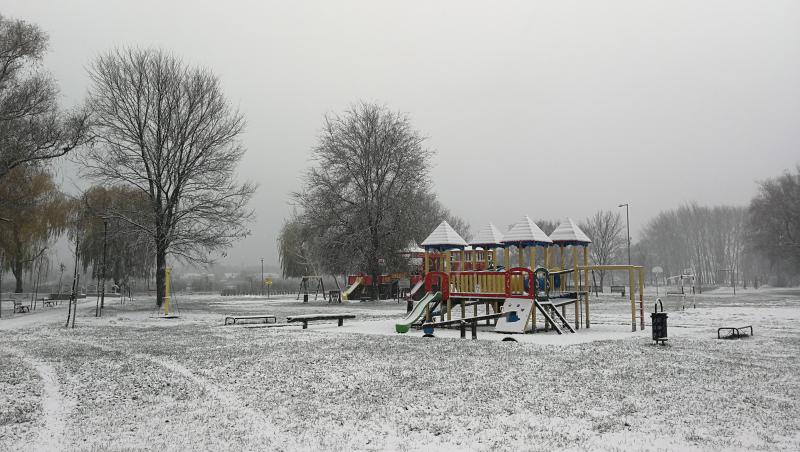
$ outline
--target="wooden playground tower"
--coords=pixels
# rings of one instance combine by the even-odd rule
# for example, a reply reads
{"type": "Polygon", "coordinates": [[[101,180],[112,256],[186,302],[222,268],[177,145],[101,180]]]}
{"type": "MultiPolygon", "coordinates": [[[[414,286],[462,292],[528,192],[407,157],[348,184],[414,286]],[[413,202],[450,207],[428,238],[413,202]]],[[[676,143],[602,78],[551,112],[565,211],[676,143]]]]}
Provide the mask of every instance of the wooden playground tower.
{"type": "MultiPolygon", "coordinates": [[[[426,276],[426,291],[439,290],[443,292],[446,310],[442,310],[442,317],[451,320],[453,304],[460,304],[462,319],[468,306],[472,306],[476,317],[479,304],[485,304],[486,315],[492,310],[497,314],[504,298],[533,298],[532,275],[537,268],[546,268],[549,273],[549,287],[556,295],[557,300],[548,304],[551,310],[556,308],[561,310],[559,317],[566,318],[566,308],[572,304],[574,311],[574,328],[591,327],[589,275],[591,271],[628,271],[629,277],[632,332],[636,330],[638,311],[641,329],[644,329],[643,295],[644,285],[644,268],[636,265],[589,265],[589,247],[591,241],[572,220],[568,219],[560,224],[552,234],[548,237],[527,215],[504,236],[490,223],[480,230],[473,241],[469,245],[445,221],[421,244],[425,251],[423,268],[426,276]],[[497,265],[498,250],[502,251],[504,268],[497,265]],[[558,265],[551,262],[554,258],[554,247],[558,247],[558,265]],[[538,247],[543,248],[543,259],[539,264],[538,247]],[[516,266],[511,263],[513,249],[516,249],[516,266]],[[428,275],[433,275],[439,284],[430,283],[428,275]],[[571,267],[565,257],[569,251],[571,255],[571,267]]],[[[535,332],[537,328],[537,310],[532,308],[530,316],[530,331],[535,332]]],[[[545,328],[552,325],[553,319],[542,311],[546,315],[545,328]]]]}

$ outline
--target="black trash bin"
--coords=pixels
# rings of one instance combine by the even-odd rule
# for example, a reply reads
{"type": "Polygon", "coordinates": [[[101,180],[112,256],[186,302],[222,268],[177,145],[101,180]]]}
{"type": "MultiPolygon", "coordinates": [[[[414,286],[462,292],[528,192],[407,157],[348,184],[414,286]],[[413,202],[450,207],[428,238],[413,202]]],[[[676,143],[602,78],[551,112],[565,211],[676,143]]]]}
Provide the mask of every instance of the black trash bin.
{"type": "Polygon", "coordinates": [[[654,311],[651,315],[651,321],[652,339],[657,343],[665,344],[668,339],[667,330],[667,321],[668,315],[664,312],[662,300],[659,298],[655,304],[654,311]],[[661,310],[658,310],[659,306],[661,310]]]}

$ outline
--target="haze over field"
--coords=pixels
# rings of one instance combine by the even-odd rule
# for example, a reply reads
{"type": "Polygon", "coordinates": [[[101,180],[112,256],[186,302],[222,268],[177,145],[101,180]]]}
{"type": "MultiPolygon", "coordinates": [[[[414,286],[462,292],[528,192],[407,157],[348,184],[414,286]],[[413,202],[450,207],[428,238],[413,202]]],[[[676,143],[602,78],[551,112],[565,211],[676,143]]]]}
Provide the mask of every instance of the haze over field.
{"type": "MultiPolygon", "coordinates": [[[[89,83],[85,68],[99,53],[120,45],[158,46],[182,56],[187,62],[206,66],[221,77],[226,95],[239,107],[249,122],[243,144],[248,150],[240,168],[240,178],[261,184],[251,206],[258,213],[252,236],[234,245],[224,263],[276,262],[275,236],[291,210],[289,193],[297,189],[326,112],[340,112],[358,100],[377,101],[409,114],[413,125],[431,138],[427,144],[438,152],[431,173],[441,202],[476,228],[488,221],[507,226],[526,214],[534,218],[585,217],[600,209],[615,209],[618,203],[630,202],[633,237],[644,223],[661,210],[694,200],[704,204],[746,204],[755,193],[757,180],[775,176],[799,163],[800,128],[800,3],[787,1],[642,2],[506,2],[501,5],[475,2],[397,2],[391,5],[366,1],[302,2],[86,1],[4,1],[0,9],[4,15],[36,23],[51,36],[51,49],[43,64],[60,83],[66,106],[82,101],[89,83]]],[[[65,189],[74,184],[85,186],[62,162],[65,189]]]]}

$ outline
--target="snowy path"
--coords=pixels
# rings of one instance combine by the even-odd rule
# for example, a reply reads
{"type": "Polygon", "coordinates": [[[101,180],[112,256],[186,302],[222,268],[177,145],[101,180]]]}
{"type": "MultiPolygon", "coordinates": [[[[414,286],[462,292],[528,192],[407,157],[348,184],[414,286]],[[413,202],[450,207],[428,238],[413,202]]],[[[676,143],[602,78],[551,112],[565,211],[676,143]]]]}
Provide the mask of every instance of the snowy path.
{"type": "Polygon", "coordinates": [[[275,442],[279,442],[283,449],[294,449],[298,447],[292,437],[282,434],[274,425],[261,411],[250,408],[235,393],[226,390],[211,382],[207,379],[193,372],[188,368],[173,360],[141,353],[130,353],[125,350],[107,346],[82,339],[65,339],[65,341],[74,343],[83,346],[90,346],[107,352],[118,353],[137,359],[147,360],[169,371],[182,376],[199,387],[201,391],[208,394],[227,410],[239,415],[256,428],[259,435],[264,436],[275,442]]]}
{"type": "Polygon", "coordinates": [[[37,371],[41,379],[43,387],[41,404],[42,408],[42,425],[38,433],[37,441],[30,446],[30,450],[38,451],[45,450],[61,450],[65,431],[66,418],[72,404],[63,397],[60,390],[61,386],[55,369],[50,365],[42,361],[26,356],[21,350],[9,348],[3,350],[18,357],[37,371]]]}

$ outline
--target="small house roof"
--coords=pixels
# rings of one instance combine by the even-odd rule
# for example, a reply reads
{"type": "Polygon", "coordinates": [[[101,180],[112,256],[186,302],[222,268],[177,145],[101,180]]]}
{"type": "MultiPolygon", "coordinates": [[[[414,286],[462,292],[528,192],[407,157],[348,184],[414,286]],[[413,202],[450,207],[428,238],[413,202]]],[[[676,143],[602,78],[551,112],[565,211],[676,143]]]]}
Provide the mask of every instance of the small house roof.
{"type": "Polygon", "coordinates": [[[511,244],[525,246],[551,246],[553,242],[527,215],[513,226],[509,232],[504,237],[502,241],[505,244],[511,244]]]}
{"type": "Polygon", "coordinates": [[[571,218],[567,218],[562,222],[560,223],[550,236],[551,240],[555,243],[561,245],[587,245],[592,243],[591,239],[583,232],[571,218]]]}
{"type": "Polygon", "coordinates": [[[470,243],[471,245],[484,248],[489,247],[498,247],[503,246],[502,239],[503,241],[503,235],[500,231],[492,222],[488,223],[480,229],[475,237],[470,243]]]}
{"type": "Polygon", "coordinates": [[[446,221],[442,221],[437,227],[420,245],[427,250],[432,249],[442,250],[456,248],[463,248],[467,246],[466,242],[446,221]]]}

